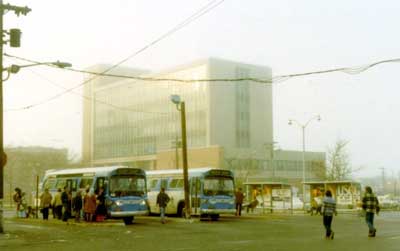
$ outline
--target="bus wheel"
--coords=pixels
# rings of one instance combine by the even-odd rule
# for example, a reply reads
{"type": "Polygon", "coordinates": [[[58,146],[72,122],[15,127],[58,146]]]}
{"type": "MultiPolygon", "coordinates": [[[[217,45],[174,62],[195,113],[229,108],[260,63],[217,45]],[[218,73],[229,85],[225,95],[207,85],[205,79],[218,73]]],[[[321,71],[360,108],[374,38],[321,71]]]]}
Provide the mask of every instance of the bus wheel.
{"type": "Polygon", "coordinates": [[[200,221],[205,221],[209,220],[209,215],[207,214],[201,214],[200,217],[200,221]]]}
{"type": "Polygon", "coordinates": [[[185,208],[184,202],[180,202],[178,205],[177,214],[178,217],[184,218],[185,216],[185,212],[184,208],[185,208]]]}
{"type": "Polygon", "coordinates": [[[133,221],[134,217],[132,216],[128,217],[124,217],[123,220],[125,224],[126,225],[131,225],[133,221]]]}
{"type": "Polygon", "coordinates": [[[211,217],[212,222],[213,221],[217,221],[219,218],[219,214],[212,214],[211,217]]]}

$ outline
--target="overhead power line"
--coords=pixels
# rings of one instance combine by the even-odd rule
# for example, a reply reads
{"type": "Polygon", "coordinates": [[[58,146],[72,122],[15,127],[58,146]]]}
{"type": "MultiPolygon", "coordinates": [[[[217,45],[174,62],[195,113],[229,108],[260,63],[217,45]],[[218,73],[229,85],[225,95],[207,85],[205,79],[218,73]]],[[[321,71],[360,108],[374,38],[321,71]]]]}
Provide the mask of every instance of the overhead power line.
{"type": "MultiPolygon", "coordinates": [[[[74,95],[78,96],[85,100],[93,101],[100,104],[106,105],[118,110],[129,112],[143,113],[150,114],[164,115],[168,115],[169,113],[164,112],[160,112],[143,110],[128,108],[129,107],[118,106],[108,102],[84,95],[74,91],[69,92],[74,95]]],[[[56,83],[50,79],[36,72],[31,69],[27,69],[30,71],[34,74],[43,79],[52,85],[65,90],[69,89],[65,87],[56,83]]],[[[17,108],[11,109],[13,108],[5,110],[8,111],[18,111],[17,108]]]]}
{"type": "MultiPolygon", "coordinates": [[[[174,82],[188,83],[197,82],[230,82],[251,81],[259,83],[279,83],[287,80],[291,78],[311,75],[326,74],[326,73],[341,72],[348,74],[359,74],[373,67],[381,64],[390,63],[400,63],[400,58],[396,58],[394,59],[390,59],[378,61],[373,63],[361,66],[351,67],[343,67],[324,70],[315,71],[282,75],[277,75],[270,78],[255,78],[251,77],[243,78],[216,78],[192,79],[170,78],[165,78],[145,77],[125,75],[96,72],[71,68],[60,68],[63,70],[105,77],[114,77],[118,78],[138,80],[142,81],[159,82],[165,82],[169,81],[174,82]]],[[[8,54],[4,54],[5,56],[21,60],[32,63],[42,63],[37,61],[13,55],[8,54]]],[[[51,65],[47,65],[45,66],[53,67],[57,68],[57,66],[51,65]]]]}
{"type": "MultiPolygon", "coordinates": [[[[224,0],[216,1],[218,0],[212,0],[198,10],[193,14],[160,36],[156,39],[145,46],[112,66],[101,72],[101,74],[105,74],[125,62],[129,60],[143,52],[158,43],[162,40],[168,37],[191,23],[207,13],[215,8],[224,2],[224,0]]],[[[94,75],[94,77],[90,78],[75,86],[67,89],[62,92],[31,105],[26,106],[18,108],[14,108],[13,111],[25,110],[42,105],[56,99],[81,87],[100,76],[101,75],[94,75]]]]}
{"type": "MultiPolygon", "coordinates": [[[[400,62],[400,58],[393,59],[390,59],[378,61],[370,64],[354,67],[348,67],[334,68],[332,69],[293,74],[279,75],[273,77],[269,79],[249,78],[225,78],[203,79],[189,79],[167,78],[158,78],[144,77],[121,75],[102,73],[91,72],[89,71],[72,69],[72,71],[88,74],[94,74],[98,76],[116,77],[130,79],[146,81],[159,82],[167,81],[184,83],[199,82],[220,82],[222,81],[229,82],[252,81],[260,83],[277,83],[285,81],[291,78],[311,75],[322,74],[337,72],[342,72],[348,74],[359,74],[375,66],[386,63],[396,63],[400,62]]],[[[69,92],[88,100],[92,100],[99,103],[110,106],[116,109],[135,112],[158,114],[166,114],[159,112],[138,110],[122,107],[100,100],[82,95],[73,91],[73,90],[66,88],[54,83],[47,79],[46,80],[59,87],[64,89],[69,92]]],[[[32,63],[42,63],[37,61],[17,56],[6,54],[4,54],[5,56],[16,59],[32,63]]],[[[43,103],[44,102],[25,106],[21,108],[8,109],[4,111],[17,111],[29,109],[43,103]]],[[[54,67],[51,64],[46,66],[54,67]]]]}

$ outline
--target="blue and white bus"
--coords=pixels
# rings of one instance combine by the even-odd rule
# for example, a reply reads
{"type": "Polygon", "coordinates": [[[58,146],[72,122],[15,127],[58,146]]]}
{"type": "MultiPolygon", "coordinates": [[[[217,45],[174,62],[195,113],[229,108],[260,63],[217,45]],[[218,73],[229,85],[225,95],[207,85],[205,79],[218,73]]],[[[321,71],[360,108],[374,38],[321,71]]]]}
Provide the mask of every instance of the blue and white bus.
{"type": "MultiPolygon", "coordinates": [[[[210,216],[214,221],[219,218],[220,214],[235,214],[234,175],[231,170],[208,168],[188,169],[191,210],[192,215],[199,215],[201,218],[210,216]]],[[[171,199],[166,208],[166,214],[175,214],[183,217],[185,205],[184,199],[183,170],[174,170],[168,170],[146,171],[148,182],[148,193],[150,212],[156,214],[160,213],[159,207],[156,204],[157,195],[163,186],[171,199]]]]}
{"type": "Polygon", "coordinates": [[[93,167],[72,169],[50,170],[46,172],[42,182],[41,190],[48,188],[53,197],[58,189],[62,189],[67,186],[74,197],[78,190],[84,192],[87,188],[92,193],[102,187],[105,192],[107,213],[107,217],[112,218],[122,218],[126,224],[131,224],[135,216],[140,215],[147,215],[149,211],[147,201],[146,177],[145,173],[142,169],[132,168],[121,166],[112,166],[108,167],[93,167]]]}

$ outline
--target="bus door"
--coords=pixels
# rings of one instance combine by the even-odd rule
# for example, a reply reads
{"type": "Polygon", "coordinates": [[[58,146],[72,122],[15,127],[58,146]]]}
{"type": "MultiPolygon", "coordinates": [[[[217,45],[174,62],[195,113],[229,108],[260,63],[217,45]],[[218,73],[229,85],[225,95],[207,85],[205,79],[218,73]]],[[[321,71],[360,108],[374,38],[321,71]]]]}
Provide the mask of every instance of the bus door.
{"type": "Polygon", "coordinates": [[[190,198],[192,211],[195,215],[196,214],[199,212],[200,206],[200,181],[199,177],[193,177],[191,180],[190,185],[191,183],[190,190],[190,198]]]}
{"type": "Polygon", "coordinates": [[[71,193],[73,197],[76,195],[77,187],[77,179],[72,178],[68,178],[67,180],[66,178],[66,186],[71,193]]]}
{"type": "Polygon", "coordinates": [[[106,178],[104,177],[97,177],[95,185],[95,192],[98,192],[99,189],[102,188],[104,189],[104,193],[106,193],[106,185],[105,187],[106,183],[105,185],[106,178]]]}

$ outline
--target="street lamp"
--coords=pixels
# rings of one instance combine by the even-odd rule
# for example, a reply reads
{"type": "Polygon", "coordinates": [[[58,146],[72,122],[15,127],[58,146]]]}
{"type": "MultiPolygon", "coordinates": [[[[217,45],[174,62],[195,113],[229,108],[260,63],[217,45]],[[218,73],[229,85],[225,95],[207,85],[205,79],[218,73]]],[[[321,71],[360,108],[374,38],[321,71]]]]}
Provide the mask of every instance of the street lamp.
{"type": "Polygon", "coordinates": [[[311,118],[304,124],[302,124],[297,121],[293,119],[289,119],[289,120],[288,124],[291,125],[295,124],[302,128],[302,170],[303,192],[303,209],[305,209],[305,179],[306,181],[305,172],[305,130],[311,121],[315,120],[320,121],[321,119],[320,115],[318,115],[311,118]]]}
{"type": "Polygon", "coordinates": [[[182,150],[183,168],[184,186],[185,208],[185,217],[186,219],[190,218],[191,214],[191,210],[189,198],[189,190],[188,171],[187,150],[186,124],[185,106],[185,102],[181,101],[181,97],[178,95],[170,95],[170,100],[175,104],[177,108],[181,113],[181,120],[182,142],[182,150]]]}
{"type": "Polygon", "coordinates": [[[24,65],[18,65],[12,64],[11,66],[7,67],[2,70],[4,72],[5,70],[8,74],[6,78],[2,80],[4,81],[8,80],[11,74],[15,74],[19,72],[21,68],[25,68],[35,66],[42,65],[55,66],[61,68],[65,68],[72,67],[72,64],[67,62],[64,62],[57,61],[53,62],[50,62],[36,63],[24,65]]]}

